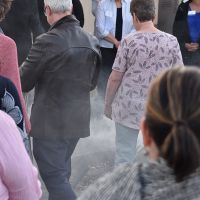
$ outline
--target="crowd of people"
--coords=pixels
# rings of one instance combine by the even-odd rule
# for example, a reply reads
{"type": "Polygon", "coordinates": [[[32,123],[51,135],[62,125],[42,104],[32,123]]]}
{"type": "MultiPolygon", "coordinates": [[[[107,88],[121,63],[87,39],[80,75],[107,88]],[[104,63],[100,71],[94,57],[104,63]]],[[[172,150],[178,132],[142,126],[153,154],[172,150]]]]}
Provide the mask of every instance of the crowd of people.
{"type": "Polygon", "coordinates": [[[44,182],[49,194],[49,200],[93,200],[97,199],[108,200],[128,199],[161,200],[195,200],[200,199],[199,185],[200,181],[200,122],[199,102],[200,98],[200,29],[200,0],[183,0],[177,9],[173,27],[173,35],[159,30],[154,23],[156,12],[154,0],[92,0],[92,12],[95,18],[94,36],[83,30],[84,22],[83,8],[79,0],[33,0],[32,4],[27,0],[21,1],[0,0],[0,140],[0,200],[39,200],[42,193],[37,171],[32,162],[32,154],[30,138],[32,138],[33,154],[41,177],[44,182]],[[90,92],[96,88],[100,98],[104,99],[104,115],[115,122],[116,132],[116,144],[115,167],[114,171],[101,178],[77,197],[70,184],[71,168],[71,157],[80,138],[84,138],[90,136],[90,92]],[[35,88],[34,100],[29,121],[27,109],[25,103],[24,94],[35,88]],[[139,160],[141,152],[136,151],[136,142],[140,131],[142,141],[142,147],[145,159],[139,160]]]}

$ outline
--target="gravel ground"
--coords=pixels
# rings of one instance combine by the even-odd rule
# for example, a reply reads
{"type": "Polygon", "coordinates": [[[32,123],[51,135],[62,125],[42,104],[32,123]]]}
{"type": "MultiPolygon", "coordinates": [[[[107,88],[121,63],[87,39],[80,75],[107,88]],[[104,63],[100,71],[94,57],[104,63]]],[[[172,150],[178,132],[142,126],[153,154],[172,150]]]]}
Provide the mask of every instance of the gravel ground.
{"type": "Polygon", "coordinates": [[[111,161],[106,161],[102,163],[99,163],[99,165],[93,165],[89,166],[89,170],[88,171],[82,178],[79,183],[75,186],[74,190],[78,197],[89,185],[90,185],[94,183],[97,179],[101,177],[113,169],[113,162],[111,161]]]}

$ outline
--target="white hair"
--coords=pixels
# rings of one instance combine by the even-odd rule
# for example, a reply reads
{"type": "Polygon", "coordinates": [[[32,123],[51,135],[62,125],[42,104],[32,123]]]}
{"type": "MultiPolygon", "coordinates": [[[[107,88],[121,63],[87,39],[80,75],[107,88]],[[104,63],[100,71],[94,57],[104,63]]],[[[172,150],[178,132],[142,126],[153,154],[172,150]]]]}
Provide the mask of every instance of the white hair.
{"type": "Polygon", "coordinates": [[[71,11],[72,9],[72,0],[44,0],[44,2],[45,6],[49,6],[52,11],[52,12],[59,13],[57,12],[62,12],[71,11]]]}

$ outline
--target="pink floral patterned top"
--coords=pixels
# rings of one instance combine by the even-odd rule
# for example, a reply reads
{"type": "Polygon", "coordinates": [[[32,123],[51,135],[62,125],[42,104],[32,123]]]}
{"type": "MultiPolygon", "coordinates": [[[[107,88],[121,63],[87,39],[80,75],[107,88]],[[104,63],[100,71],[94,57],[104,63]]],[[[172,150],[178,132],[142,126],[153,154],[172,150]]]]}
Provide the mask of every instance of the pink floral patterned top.
{"type": "Polygon", "coordinates": [[[112,104],[112,119],[116,122],[128,127],[136,129],[139,129],[139,124],[144,112],[145,102],[146,101],[148,88],[151,81],[153,79],[162,71],[168,68],[178,65],[183,65],[182,57],[177,39],[173,36],[164,32],[159,31],[157,32],[135,32],[130,34],[122,40],[121,45],[118,50],[117,55],[115,61],[113,65],[113,70],[124,73],[122,81],[115,96],[114,100],[112,104]]]}

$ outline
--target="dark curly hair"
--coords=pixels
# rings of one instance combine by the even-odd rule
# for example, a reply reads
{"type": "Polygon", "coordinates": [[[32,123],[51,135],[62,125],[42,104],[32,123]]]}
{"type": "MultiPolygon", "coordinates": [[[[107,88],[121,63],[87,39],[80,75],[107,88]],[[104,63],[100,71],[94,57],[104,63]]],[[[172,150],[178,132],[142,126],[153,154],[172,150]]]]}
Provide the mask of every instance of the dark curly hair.
{"type": "Polygon", "coordinates": [[[0,21],[2,21],[9,10],[11,6],[12,2],[12,0],[0,0],[0,21]]]}

